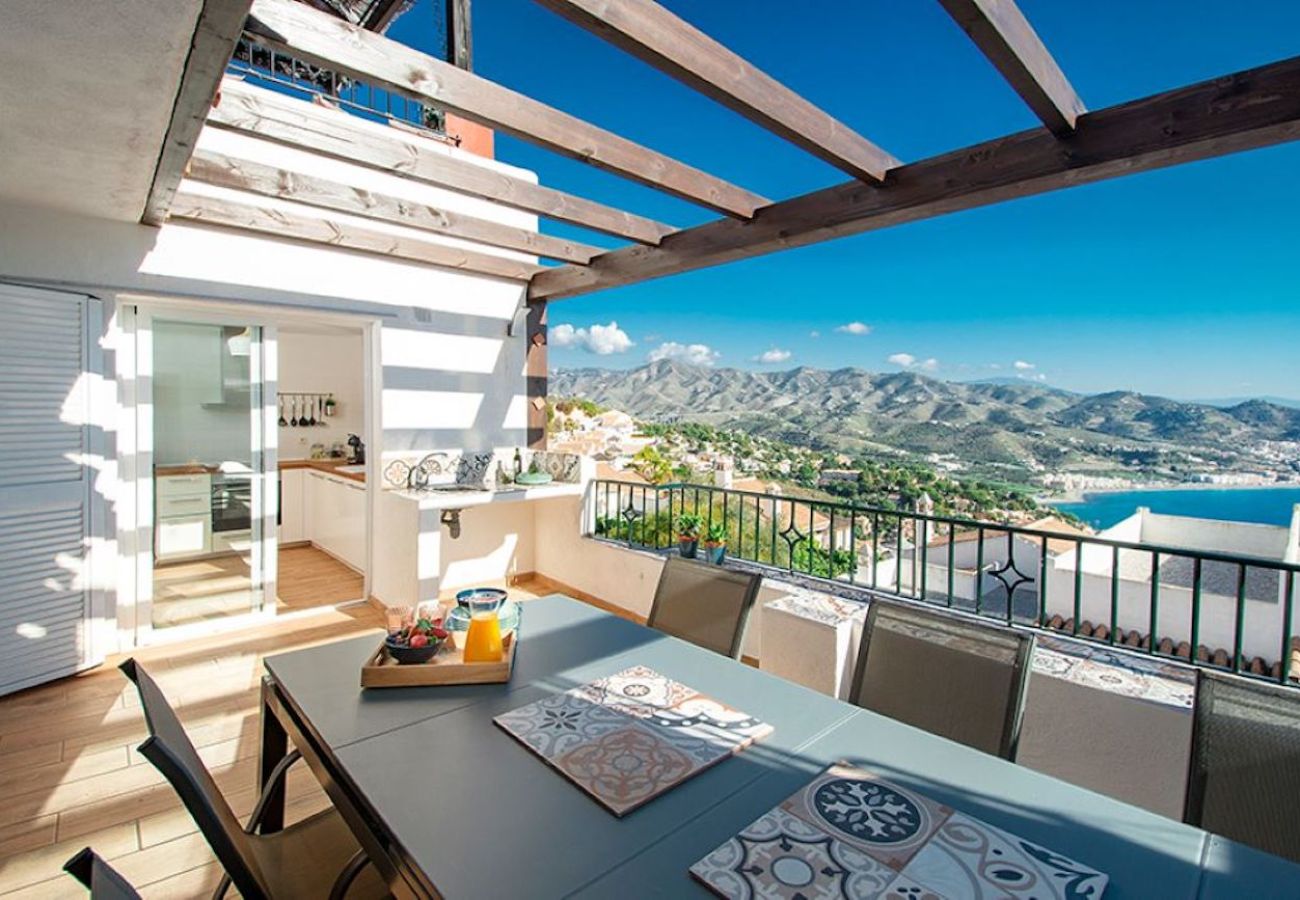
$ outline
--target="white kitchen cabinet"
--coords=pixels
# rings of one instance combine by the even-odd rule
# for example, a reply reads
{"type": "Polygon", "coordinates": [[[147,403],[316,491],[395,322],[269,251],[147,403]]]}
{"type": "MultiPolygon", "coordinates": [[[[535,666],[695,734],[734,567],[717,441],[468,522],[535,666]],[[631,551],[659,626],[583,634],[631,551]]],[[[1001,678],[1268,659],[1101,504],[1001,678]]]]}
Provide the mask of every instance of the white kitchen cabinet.
{"type": "Polygon", "coordinates": [[[279,473],[280,485],[280,515],[279,542],[284,545],[309,540],[306,530],[305,517],[305,491],[306,472],[301,469],[281,469],[279,473]]]}
{"type": "Polygon", "coordinates": [[[356,569],[363,570],[366,562],[366,492],[364,483],[308,470],[304,490],[305,532],[313,544],[356,569]]]}
{"type": "Polygon", "coordinates": [[[209,554],[212,546],[211,477],[206,474],[188,474],[184,475],[160,476],[155,479],[155,559],[162,562],[209,554]]]}

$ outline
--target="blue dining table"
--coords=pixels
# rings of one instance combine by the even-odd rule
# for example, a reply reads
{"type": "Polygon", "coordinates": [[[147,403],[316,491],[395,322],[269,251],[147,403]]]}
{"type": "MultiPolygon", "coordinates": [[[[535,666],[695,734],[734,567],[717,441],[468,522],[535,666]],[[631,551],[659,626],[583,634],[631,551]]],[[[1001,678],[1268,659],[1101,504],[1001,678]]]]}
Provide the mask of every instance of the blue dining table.
{"type": "MultiPolygon", "coordinates": [[[[359,670],[377,646],[381,632],[266,658],[261,772],[266,777],[293,741],[397,897],[559,897],[612,898],[713,896],[689,875],[689,867],[801,787],[828,765],[844,759],[914,791],[1106,873],[1109,898],[1288,897],[1300,896],[1300,869],[1297,865],[855,707],[562,595],[524,602],[514,671],[508,684],[362,689],[359,670]],[[494,724],[493,717],[635,665],[648,667],[774,726],[770,736],[684,782],[621,819],[613,815],[494,724]]],[[[267,827],[280,827],[283,803],[280,797],[267,827]]]]}

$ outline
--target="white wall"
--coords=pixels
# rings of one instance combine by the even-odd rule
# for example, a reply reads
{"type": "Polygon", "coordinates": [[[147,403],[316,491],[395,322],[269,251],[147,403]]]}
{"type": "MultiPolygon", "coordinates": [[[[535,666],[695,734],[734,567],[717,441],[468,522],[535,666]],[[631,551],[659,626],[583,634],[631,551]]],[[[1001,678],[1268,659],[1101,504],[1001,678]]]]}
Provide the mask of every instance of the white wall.
{"type": "MultiPolygon", "coordinates": [[[[1148,543],[1223,553],[1251,555],[1281,560],[1285,557],[1288,541],[1288,528],[1261,524],[1158,514],[1141,507],[1137,514],[1141,519],[1141,540],[1148,543]]],[[[1110,530],[1101,532],[1102,537],[1111,537],[1110,530]]]]}
{"type": "Polygon", "coordinates": [[[156,464],[163,465],[197,462],[212,464],[227,462],[251,463],[250,405],[247,396],[225,396],[221,389],[222,338],[220,326],[155,320],[153,327],[153,358],[154,459],[156,464]]]}
{"type": "MultiPolygon", "coordinates": [[[[361,331],[351,334],[328,334],[297,332],[281,327],[279,334],[279,392],[332,393],[336,401],[336,416],[322,419],[326,425],[311,427],[280,427],[279,432],[279,453],[281,459],[307,458],[312,444],[322,443],[327,450],[335,443],[346,444],[348,434],[356,434],[368,443],[369,437],[365,416],[364,371],[363,366],[364,340],[361,331]]],[[[284,418],[292,419],[291,403],[285,402],[284,418]]]]}

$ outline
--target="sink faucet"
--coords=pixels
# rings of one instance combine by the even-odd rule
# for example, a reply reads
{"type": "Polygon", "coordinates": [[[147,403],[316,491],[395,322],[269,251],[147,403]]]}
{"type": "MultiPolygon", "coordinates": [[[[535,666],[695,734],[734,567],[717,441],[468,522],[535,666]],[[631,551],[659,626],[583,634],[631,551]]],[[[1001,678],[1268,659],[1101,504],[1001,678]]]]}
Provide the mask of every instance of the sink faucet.
{"type": "Polygon", "coordinates": [[[365,444],[357,434],[349,434],[346,444],[352,448],[352,462],[356,464],[365,464],[365,444]]]}

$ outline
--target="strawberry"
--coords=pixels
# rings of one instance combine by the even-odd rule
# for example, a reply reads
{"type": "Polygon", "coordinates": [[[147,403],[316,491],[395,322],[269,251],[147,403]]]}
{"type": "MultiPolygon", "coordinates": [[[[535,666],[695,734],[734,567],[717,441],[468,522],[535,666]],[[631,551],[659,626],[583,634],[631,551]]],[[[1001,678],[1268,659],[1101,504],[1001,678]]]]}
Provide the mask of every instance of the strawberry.
{"type": "Polygon", "coordinates": [[[409,646],[413,649],[423,648],[428,645],[429,639],[423,634],[418,633],[410,638],[409,646]]]}

